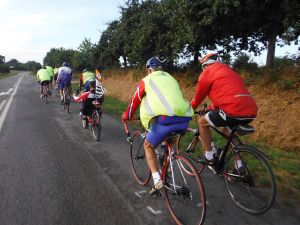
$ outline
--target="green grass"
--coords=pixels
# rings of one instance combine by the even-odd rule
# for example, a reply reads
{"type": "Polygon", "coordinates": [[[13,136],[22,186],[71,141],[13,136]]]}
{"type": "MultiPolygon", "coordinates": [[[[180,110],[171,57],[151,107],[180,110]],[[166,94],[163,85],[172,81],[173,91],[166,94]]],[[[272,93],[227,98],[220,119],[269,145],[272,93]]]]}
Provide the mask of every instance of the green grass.
{"type": "MultiPolygon", "coordinates": [[[[272,168],[274,174],[276,178],[277,184],[278,193],[277,197],[283,201],[288,203],[288,205],[295,199],[300,199],[300,153],[296,152],[288,152],[281,149],[275,148],[268,145],[264,143],[253,142],[249,141],[247,137],[241,138],[249,145],[254,146],[262,150],[269,158],[269,162],[272,168]]],[[[105,96],[105,100],[103,110],[107,113],[114,116],[119,119],[126,108],[129,102],[123,102],[115,98],[109,96],[105,96]]],[[[213,131],[213,138],[218,147],[225,145],[224,139],[219,135],[213,131]]],[[[193,156],[198,157],[203,153],[202,149],[201,144],[198,143],[197,148],[193,156]]],[[[186,145],[191,141],[192,135],[187,133],[183,139],[184,139],[183,143],[186,145]]],[[[194,120],[190,122],[190,127],[196,128],[198,124],[194,120]]],[[[265,180],[260,180],[263,182],[265,180]]],[[[255,162],[252,163],[255,165],[255,162]]]]}
{"type": "Polygon", "coordinates": [[[12,70],[8,73],[0,73],[0,80],[11,76],[17,75],[19,72],[19,71],[12,70]]]}

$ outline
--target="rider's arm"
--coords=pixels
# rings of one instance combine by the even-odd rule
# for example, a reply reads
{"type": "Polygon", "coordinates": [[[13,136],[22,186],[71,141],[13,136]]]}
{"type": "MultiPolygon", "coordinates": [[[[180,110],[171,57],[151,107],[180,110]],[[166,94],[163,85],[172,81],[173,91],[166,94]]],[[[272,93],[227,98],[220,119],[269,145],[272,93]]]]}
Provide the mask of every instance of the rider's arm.
{"type": "Polygon", "coordinates": [[[83,87],[83,74],[81,74],[80,77],[80,88],[83,87]]]}
{"type": "Polygon", "coordinates": [[[84,102],[88,97],[90,93],[91,92],[86,92],[84,93],[78,97],[74,96],[74,100],[77,102],[84,102]]]}
{"type": "Polygon", "coordinates": [[[131,119],[133,116],[135,112],[141,103],[142,99],[145,94],[145,85],[143,80],[141,80],[138,87],[137,88],[125,112],[124,112],[126,119],[131,119]]]}
{"type": "Polygon", "coordinates": [[[204,73],[207,71],[204,71],[199,77],[194,96],[191,102],[191,105],[194,110],[196,109],[199,104],[203,101],[208,94],[210,89],[210,83],[209,76],[205,76],[207,75],[211,75],[204,73]]]}

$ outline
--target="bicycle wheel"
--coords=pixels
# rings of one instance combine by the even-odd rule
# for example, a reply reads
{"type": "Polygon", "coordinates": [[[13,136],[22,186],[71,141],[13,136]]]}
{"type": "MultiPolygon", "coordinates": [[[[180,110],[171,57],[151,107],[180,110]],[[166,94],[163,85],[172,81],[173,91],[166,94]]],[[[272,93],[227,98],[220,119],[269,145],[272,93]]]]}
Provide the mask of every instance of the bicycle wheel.
{"type": "MultiPolygon", "coordinates": [[[[188,154],[189,159],[193,162],[196,169],[199,175],[202,172],[205,166],[204,164],[201,164],[197,162],[197,156],[195,155],[199,155],[203,152],[201,143],[200,142],[198,136],[195,136],[192,131],[187,130],[185,134],[181,134],[178,138],[177,141],[176,152],[179,154],[188,154]]],[[[185,168],[184,165],[186,164],[182,164],[182,169],[183,167],[184,172],[191,176],[193,175],[192,171],[189,171],[189,167],[185,168]]]]}
{"type": "Polygon", "coordinates": [[[151,177],[151,173],[147,163],[143,145],[145,139],[144,135],[140,132],[139,131],[135,131],[132,136],[132,144],[130,147],[130,155],[132,168],[134,176],[140,185],[147,185],[151,177]]]}
{"type": "Polygon", "coordinates": [[[275,200],[276,194],[276,184],[273,172],[269,164],[263,155],[260,153],[253,147],[243,145],[237,147],[237,154],[242,161],[244,168],[243,173],[239,173],[235,168],[235,163],[232,151],[227,157],[225,165],[225,181],[227,189],[231,198],[236,205],[245,211],[251,214],[261,214],[265,212],[271,208],[275,200]]]}
{"type": "Polygon", "coordinates": [[[93,113],[92,118],[93,120],[92,131],[94,139],[98,141],[100,140],[100,136],[102,128],[101,123],[100,117],[98,112],[97,111],[93,113]]]}
{"type": "Polygon", "coordinates": [[[44,99],[46,105],[48,102],[48,95],[46,94],[44,94],[44,99]]]}
{"type": "Polygon", "coordinates": [[[172,161],[168,160],[162,174],[163,180],[165,185],[164,192],[166,196],[166,201],[167,207],[172,217],[177,224],[203,224],[205,218],[206,208],[206,200],[204,188],[203,184],[192,163],[185,156],[181,155],[175,155],[172,161]],[[182,165],[190,171],[192,171],[194,175],[192,176],[187,175],[183,170],[182,165]]]}

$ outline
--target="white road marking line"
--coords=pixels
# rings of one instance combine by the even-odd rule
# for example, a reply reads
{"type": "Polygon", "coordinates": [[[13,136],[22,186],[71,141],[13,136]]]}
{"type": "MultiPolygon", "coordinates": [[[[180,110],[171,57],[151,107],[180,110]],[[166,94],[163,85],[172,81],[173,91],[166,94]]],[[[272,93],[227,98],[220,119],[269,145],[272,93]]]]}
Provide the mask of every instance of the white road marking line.
{"type": "Polygon", "coordinates": [[[162,211],[161,210],[157,210],[155,211],[152,207],[148,206],[147,207],[147,208],[149,211],[155,215],[163,214],[162,213],[162,211]]]}
{"type": "Polygon", "coordinates": [[[0,117],[0,132],[1,132],[4,121],[6,117],[11,104],[14,96],[22,79],[23,77],[22,75],[16,83],[15,82],[15,87],[14,91],[10,97],[0,117]]]}
{"type": "Polygon", "coordinates": [[[1,91],[0,96],[5,95],[11,94],[9,93],[11,92],[15,89],[11,88],[6,92],[2,92],[1,91]]]}
{"type": "Polygon", "coordinates": [[[5,104],[7,100],[3,100],[0,105],[0,111],[1,111],[5,104]]]}
{"type": "Polygon", "coordinates": [[[147,193],[146,192],[144,189],[143,191],[135,192],[134,192],[137,197],[142,198],[141,194],[147,193]]]}

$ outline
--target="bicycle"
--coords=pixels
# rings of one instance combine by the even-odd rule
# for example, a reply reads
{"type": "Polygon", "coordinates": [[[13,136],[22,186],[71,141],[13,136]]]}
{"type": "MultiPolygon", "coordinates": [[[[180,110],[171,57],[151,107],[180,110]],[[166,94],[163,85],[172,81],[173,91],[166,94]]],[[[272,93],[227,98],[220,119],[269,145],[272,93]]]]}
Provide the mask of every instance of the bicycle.
{"type": "MultiPolygon", "coordinates": [[[[160,170],[164,187],[162,193],[165,198],[166,207],[174,221],[178,224],[203,224],[206,212],[206,198],[203,184],[200,177],[190,160],[180,153],[179,155],[172,146],[174,138],[179,133],[173,132],[166,138],[168,151],[164,155],[164,159],[160,170]],[[182,165],[189,169],[193,173],[193,177],[183,172],[182,165]]],[[[143,146],[147,131],[141,132],[137,130],[133,132],[133,135],[130,134],[127,121],[124,124],[125,131],[127,135],[127,141],[130,145],[130,155],[132,171],[135,178],[139,184],[144,186],[149,183],[151,176],[151,172],[147,164],[143,146]]]]}
{"type": "Polygon", "coordinates": [[[93,108],[91,115],[84,117],[82,117],[82,124],[84,128],[88,128],[92,131],[94,139],[98,141],[100,140],[101,130],[102,130],[101,119],[102,112],[101,109],[101,104],[97,99],[93,101],[92,100],[93,108]]]}
{"type": "MultiPolygon", "coordinates": [[[[232,130],[228,137],[216,128],[214,127],[210,127],[225,140],[225,145],[220,148],[217,148],[216,161],[215,166],[207,166],[215,174],[224,179],[226,186],[226,188],[234,204],[243,210],[251,214],[260,214],[264,213],[270,209],[275,201],[276,195],[276,182],[271,167],[267,161],[268,157],[260,150],[252,146],[244,144],[239,137],[254,132],[253,126],[247,125],[237,125],[229,128],[232,130]],[[241,159],[244,170],[236,169],[237,165],[236,160],[241,159]]],[[[191,156],[199,146],[199,130],[197,129],[188,128],[186,132],[188,139],[192,138],[192,140],[184,143],[184,134],[178,135],[177,144],[177,150],[182,149],[191,156]]],[[[200,174],[204,169],[205,165],[199,162],[199,167],[198,173],[200,174]]],[[[189,175],[193,175],[193,173],[183,166],[184,171],[189,175]]],[[[207,111],[194,112],[199,115],[204,115],[207,111]]]]}
{"type": "Polygon", "coordinates": [[[48,96],[52,96],[50,95],[49,84],[47,83],[44,83],[39,85],[42,85],[42,101],[43,99],[46,105],[48,102],[48,96]]]}
{"type": "Polygon", "coordinates": [[[70,86],[69,88],[66,84],[63,89],[63,99],[62,104],[63,102],[64,109],[69,115],[70,111],[70,106],[71,98],[69,94],[70,91],[69,90],[70,86]]]}

